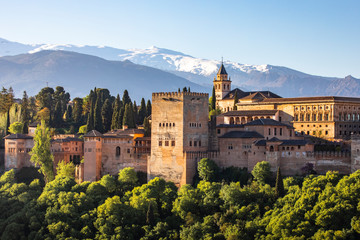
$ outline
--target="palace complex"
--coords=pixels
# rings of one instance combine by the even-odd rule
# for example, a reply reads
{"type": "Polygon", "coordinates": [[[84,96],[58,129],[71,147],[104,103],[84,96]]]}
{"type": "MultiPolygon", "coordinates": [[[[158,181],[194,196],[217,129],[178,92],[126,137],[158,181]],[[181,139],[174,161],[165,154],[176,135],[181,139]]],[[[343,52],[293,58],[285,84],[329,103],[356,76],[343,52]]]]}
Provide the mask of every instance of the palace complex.
{"type": "MultiPolygon", "coordinates": [[[[269,91],[245,92],[237,88],[231,89],[231,80],[222,64],[213,82],[215,91],[216,106],[222,113],[209,119],[209,95],[205,93],[185,92],[152,93],[151,137],[144,137],[144,129],[118,129],[103,134],[94,130],[84,135],[82,139],[72,136],[59,136],[52,141],[51,149],[55,158],[55,164],[62,159],[77,164],[77,176],[80,181],[96,181],[106,174],[116,175],[124,167],[132,167],[138,171],[146,172],[149,179],[160,177],[180,185],[192,183],[199,160],[206,157],[215,161],[221,168],[234,167],[247,168],[250,172],[258,161],[269,161],[273,171],[280,167],[284,175],[301,174],[302,168],[310,163],[317,173],[324,173],[329,170],[335,170],[347,174],[360,168],[360,138],[356,136],[360,131],[360,98],[334,97],[313,97],[283,98],[269,91]],[[343,148],[332,151],[316,151],[316,142],[310,140],[318,138],[331,144],[343,145],[343,148]],[[79,163],[83,155],[85,160],[79,163]]],[[[5,137],[5,169],[31,166],[28,153],[33,145],[32,135],[13,134],[5,137]]]]}

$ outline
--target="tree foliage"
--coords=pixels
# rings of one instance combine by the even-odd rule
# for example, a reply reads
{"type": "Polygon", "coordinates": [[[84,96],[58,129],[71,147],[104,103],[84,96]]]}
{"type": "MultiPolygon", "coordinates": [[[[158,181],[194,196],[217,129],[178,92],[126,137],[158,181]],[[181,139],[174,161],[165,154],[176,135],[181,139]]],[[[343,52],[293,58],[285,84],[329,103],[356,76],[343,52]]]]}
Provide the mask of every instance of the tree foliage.
{"type": "Polygon", "coordinates": [[[13,134],[14,134],[21,133],[19,134],[23,133],[23,129],[24,125],[22,122],[16,122],[12,123],[9,127],[9,130],[8,131],[13,134]]]}
{"type": "Polygon", "coordinates": [[[263,161],[262,162],[258,162],[254,167],[252,171],[253,172],[251,172],[255,179],[257,181],[261,184],[269,183],[270,179],[272,174],[270,170],[271,168],[269,162],[263,161]]]}

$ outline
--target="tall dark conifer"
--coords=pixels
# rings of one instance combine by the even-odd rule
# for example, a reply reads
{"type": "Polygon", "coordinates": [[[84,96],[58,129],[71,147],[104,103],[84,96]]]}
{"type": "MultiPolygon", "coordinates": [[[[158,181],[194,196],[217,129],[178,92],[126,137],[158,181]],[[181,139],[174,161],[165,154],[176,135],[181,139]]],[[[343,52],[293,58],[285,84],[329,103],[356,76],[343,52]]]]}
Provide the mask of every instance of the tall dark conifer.
{"type": "Polygon", "coordinates": [[[83,99],[79,98],[76,98],[74,99],[73,100],[74,105],[73,109],[73,113],[72,115],[74,123],[78,126],[82,125],[82,121],[83,103],[83,99]]]}
{"type": "Polygon", "coordinates": [[[150,137],[151,135],[151,125],[148,117],[145,117],[144,120],[143,125],[145,132],[145,137],[150,137]]]}
{"type": "Polygon", "coordinates": [[[151,114],[152,109],[151,102],[149,99],[147,102],[146,109],[146,113],[147,111],[146,117],[149,117],[151,114]]]}
{"type": "Polygon", "coordinates": [[[101,112],[103,128],[104,132],[105,132],[109,131],[111,127],[112,115],[112,109],[111,104],[109,99],[106,99],[102,107],[101,112]]]}
{"type": "MultiPolygon", "coordinates": [[[[87,119],[87,131],[95,130],[94,129],[94,112],[96,97],[95,93],[91,90],[89,96],[89,105],[90,107],[87,119]]],[[[96,88],[95,89],[96,91],[96,88]]]]}
{"type": "Polygon", "coordinates": [[[134,101],[133,108],[134,119],[135,125],[135,127],[138,120],[138,108],[136,102],[137,101],[134,101]]]}
{"type": "Polygon", "coordinates": [[[29,110],[30,106],[28,96],[26,92],[27,91],[24,91],[21,106],[21,120],[23,123],[23,133],[28,133],[28,126],[30,122],[30,112],[29,110]]]}
{"type": "Polygon", "coordinates": [[[281,174],[280,167],[278,167],[277,172],[276,182],[275,189],[275,193],[277,197],[282,197],[286,194],[285,193],[283,182],[283,179],[281,174]]]}
{"type": "Polygon", "coordinates": [[[237,105],[236,105],[238,102],[238,95],[237,91],[235,91],[234,102],[233,110],[237,110],[237,105]]]}
{"type": "Polygon", "coordinates": [[[59,102],[57,102],[55,106],[54,115],[53,121],[52,122],[52,126],[56,128],[62,127],[61,126],[63,122],[63,119],[61,103],[59,102]]]}
{"type": "Polygon", "coordinates": [[[104,131],[102,121],[101,110],[102,108],[101,103],[101,99],[99,95],[98,94],[96,101],[94,111],[94,129],[102,133],[104,131]]]}
{"type": "Polygon", "coordinates": [[[133,107],[131,102],[129,103],[125,106],[125,109],[123,121],[123,125],[129,126],[127,127],[129,128],[135,128],[135,124],[133,111],[133,107]]]}
{"type": "Polygon", "coordinates": [[[145,118],[147,114],[146,113],[146,107],[145,100],[143,97],[141,100],[140,110],[139,108],[138,117],[137,124],[139,125],[143,124],[145,118]]]}
{"type": "Polygon", "coordinates": [[[65,115],[66,122],[69,123],[72,121],[72,106],[70,105],[68,105],[67,108],[65,115]]]}
{"type": "Polygon", "coordinates": [[[212,91],[211,106],[211,110],[215,110],[216,106],[216,99],[215,92],[215,88],[213,87],[212,91]]]}
{"type": "Polygon", "coordinates": [[[117,129],[121,128],[120,123],[118,120],[120,112],[120,104],[121,106],[120,98],[119,94],[118,94],[113,104],[113,111],[112,116],[111,129],[117,129]]]}
{"type": "Polygon", "coordinates": [[[125,106],[129,103],[131,103],[131,98],[130,98],[127,90],[124,90],[122,101],[123,105],[125,106]]]}

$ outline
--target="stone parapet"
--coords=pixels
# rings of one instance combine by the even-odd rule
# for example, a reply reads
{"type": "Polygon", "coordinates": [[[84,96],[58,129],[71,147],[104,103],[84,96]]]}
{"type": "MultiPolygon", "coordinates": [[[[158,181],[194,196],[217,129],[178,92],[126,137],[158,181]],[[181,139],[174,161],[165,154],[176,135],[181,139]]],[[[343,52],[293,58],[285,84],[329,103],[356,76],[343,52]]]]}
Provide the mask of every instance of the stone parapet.
{"type": "Polygon", "coordinates": [[[193,96],[202,96],[207,97],[209,96],[208,93],[190,92],[158,92],[156,93],[152,93],[152,97],[155,98],[173,97],[193,96]]]}

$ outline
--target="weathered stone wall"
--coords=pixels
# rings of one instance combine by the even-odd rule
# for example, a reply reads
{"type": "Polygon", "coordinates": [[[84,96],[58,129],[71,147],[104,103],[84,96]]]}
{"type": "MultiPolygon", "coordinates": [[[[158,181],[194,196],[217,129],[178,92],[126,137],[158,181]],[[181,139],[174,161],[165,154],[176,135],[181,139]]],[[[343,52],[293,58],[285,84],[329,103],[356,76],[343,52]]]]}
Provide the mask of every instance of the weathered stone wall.
{"type": "Polygon", "coordinates": [[[360,136],[352,136],[351,145],[351,171],[354,172],[360,169],[360,136]]]}
{"type": "Polygon", "coordinates": [[[30,157],[29,152],[31,150],[34,145],[33,139],[17,139],[13,140],[6,140],[5,143],[5,170],[8,170],[13,168],[18,169],[19,169],[23,167],[28,167],[33,166],[35,165],[30,162],[31,155],[30,157]]]}
{"type": "Polygon", "coordinates": [[[191,92],[179,93],[175,92],[173,93],[154,93],[152,96],[152,125],[151,148],[151,155],[148,160],[148,179],[159,177],[172,181],[176,184],[186,184],[192,181],[192,173],[187,174],[187,169],[192,169],[194,162],[187,162],[184,156],[184,151],[206,151],[208,147],[208,94],[196,93],[191,92]]]}
{"type": "Polygon", "coordinates": [[[101,147],[102,149],[101,139],[99,138],[89,138],[88,141],[85,141],[84,146],[84,181],[95,181],[100,179],[101,173],[101,158],[102,152],[101,147]]]}

